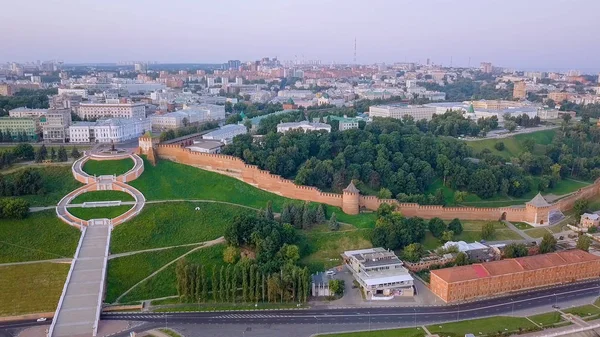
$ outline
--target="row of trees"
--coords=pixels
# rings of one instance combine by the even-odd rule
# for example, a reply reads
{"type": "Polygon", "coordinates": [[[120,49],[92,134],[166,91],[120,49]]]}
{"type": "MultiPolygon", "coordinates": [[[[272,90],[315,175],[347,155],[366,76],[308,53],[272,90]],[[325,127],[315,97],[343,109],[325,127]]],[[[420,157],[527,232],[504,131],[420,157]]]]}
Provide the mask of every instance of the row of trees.
{"type": "Polygon", "coordinates": [[[416,122],[417,127],[424,133],[430,132],[436,135],[457,137],[463,135],[475,137],[479,136],[482,132],[486,133],[497,128],[498,126],[498,120],[496,116],[485,118],[481,118],[475,121],[464,117],[462,111],[456,111],[448,110],[447,112],[441,115],[434,115],[430,121],[422,120],[416,122]]]}
{"type": "Polygon", "coordinates": [[[30,140],[30,139],[24,131],[14,134],[9,130],[5,130],[4,133],[1,129],[0,132],[0,142],[4,143],[19,142],[26,142],[30,140]]]}
{"type": "Polygon", "coordinates": [[[213,265],[209,271],[207,266],[190,263],[184,258],[178,261],[176,268],[176,287],[181,301],[205,303],[211,301],[216,302],[227,302],[231,303],[242,302],[250,303],[255,302],[293,302],[304,303],[308,299],[310,283],[310,274],[307,268],[301,269],[297,267],[287,265],[282,268],[279,273],[268,274],[261,272],[257,265],[248,259],[242,260],[235,265],[219,266],[213,265]]]}
{"type": "Polygon", "coordinates": [[[0,174],[0,196],[17,196],[28,195],[43,194],[44,190],[43,181],[41,176],[38,171],[31,169],[24,169],[26,170],[21,170],[7,178],[0,174]]]}
{"type": "MultiPolygon", "coordinates": [[[[52,147],[49,152],[45,145],[41,145],[35,153],[35,162],[39,163],[44,161],[49,160],[53,162],[64,162],[68,161],[68,154],[64,146],[61,145],[57,151],[52,147]]],[[[71,151],[71,156],[75,159],[81,157],[81,155],[75,146],[71,151]]]]}
{"type": "Polygon", "coordinates": [[[394,212],[395,206],[387,204],[382,204],[377,211],[378,218],[375,227],[372,232],[371,239],[373,246],[378,247],[382,247],[388,249],[401,249],[410,244],[421,242],[424,238],[427,225],[423,219],[416,217],[407,218],[403,216],[398,212],[394,212]]]}
{"type": "MultiPolygon", "coordinates": [[[[311,206],[308,202],[302,204],[296,203],[285,203],[282,208],[280,219],[280,222],[290,224],[295,228],[300,229],[309,229],[314,225],[323,224],[326,220],[325,213],[322,203],[315,207],[311,206]]],[[[270,206],[266,206],[268,211],[270,206]]],[[[335,213],[331,215],[335,218],[335,213]]]]}
{"type": "Polygon", "coordinates": [[[24,218],[28,215],[29,211],[29,202],[23,199],[19,198],[0,198],[0,218],[11,219],[20,219],[24,218]]]}

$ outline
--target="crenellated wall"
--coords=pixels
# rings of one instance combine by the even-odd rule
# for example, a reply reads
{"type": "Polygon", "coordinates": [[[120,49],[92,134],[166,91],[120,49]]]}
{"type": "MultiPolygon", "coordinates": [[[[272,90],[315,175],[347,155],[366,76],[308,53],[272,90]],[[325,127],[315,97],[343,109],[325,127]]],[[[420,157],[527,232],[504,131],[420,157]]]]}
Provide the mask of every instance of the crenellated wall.
{"type": "MultiPolygon", "coordinates": [[[[393,199],[380,199],[374,196],[362,196],[355,193],[325,193],[314,187],[297,185],[292,181],[270,173],[255,166],[244,163],[240,158],[219,154],[208,154],[190,151],[179,144],[153,144],[156,155],[161,158],[231,176],[241,180],[258,188],[289,198],[317,202],[339,207],[349,214],[358,214],[360,208],[375,210],[383,203],[396,204],[400,212],[407,216],[418,216],[426,219],[436,217],[449,220],[455,218],[467,220],[494,220],[505,219],[511,221],[522,221],[537,224],[546,224],[550,210],[566,211],[572,208],[575,201],[582,198],[590,198],[600,193],[600,179],[596,180],[594,184],[583,188],[547,207],[536,207],[529,204],[523,207],[489,207],[485,208],[471,207],[447,207],[435,205],[421,205],[414,203],[399,203],[393,199]]],[[[140,153],[147,153],[151,150],[150,140],[140,147],[140,153]]]]}

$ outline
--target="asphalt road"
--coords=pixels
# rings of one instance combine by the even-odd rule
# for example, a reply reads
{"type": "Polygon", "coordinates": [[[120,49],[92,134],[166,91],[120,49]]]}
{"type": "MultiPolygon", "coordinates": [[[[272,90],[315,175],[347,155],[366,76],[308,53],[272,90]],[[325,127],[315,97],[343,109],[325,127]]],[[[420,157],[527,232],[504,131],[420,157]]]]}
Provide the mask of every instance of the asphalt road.
{"type": "MultiPolygon", "coordinates": [[[[530,291],[523,293],[455,305],[426,306],[418,307],[373,307],[329,309],[325,308],[290,310],[238,311],[210,312],[136,313],[108,313],[101,316],[101,320],[123,320],[148,322],[150,326],[157,324],[201,324],[236,325],[251,324],[284,325],[360,324],[364,326],[398,324],[419,326],[434,323],[469,319],[492,316],[509,315],[514,311],[539,307],[546,307],[548,311],[552,305],[561,305],[561,302],[600,295],[600,280],[595,280],[530,291]]],[[[0,337],[4,331],[36,325],[49,324],[51,320],[41,323],[33,320],[9,323],[0,323],[0,337]]]]}
{"type": "Polygon", "coordinates": [[[460,320],[482,317],[511,314],[515,310],[560,304],[562,300],[571,300],[600,294],[600,281],[596,280],[589,282],[571,284],[563,286],[532,291],[507,297],[502,297],[457,305],[448,305],[421,307],[382,307],[360,308],[282,310],[256,311],[216,312],[160,313],[123,313],[103,314],[100,319],[109,320],[131,320],[151,322],[162,322],[206,324],[337,324],[360,323],[413,322],[419,325],[432,322],[460,320]]]}

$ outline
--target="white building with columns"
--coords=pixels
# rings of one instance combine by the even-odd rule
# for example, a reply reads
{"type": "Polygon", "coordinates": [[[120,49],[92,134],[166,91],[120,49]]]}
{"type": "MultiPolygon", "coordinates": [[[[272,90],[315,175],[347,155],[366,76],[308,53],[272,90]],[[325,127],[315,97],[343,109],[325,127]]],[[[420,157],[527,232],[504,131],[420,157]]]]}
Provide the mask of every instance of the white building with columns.
{"type": "Polygon", "coordinates": [[[151,120],[144,118],[133,118],[129,119],[121,118],[113,118],[92,122],[77,122],[72,124],[69,128],[70,143],[116,143],[138,138],[146,132],[151,130],[151,120]]]}

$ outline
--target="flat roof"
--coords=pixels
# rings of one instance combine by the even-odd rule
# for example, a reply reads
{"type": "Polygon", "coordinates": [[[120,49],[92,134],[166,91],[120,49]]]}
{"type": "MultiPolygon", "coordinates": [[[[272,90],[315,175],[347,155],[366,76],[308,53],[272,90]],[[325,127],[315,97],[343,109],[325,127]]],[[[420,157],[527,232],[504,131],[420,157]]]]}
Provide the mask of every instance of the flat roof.
{"type": "Polygon", "coordinates": [[[382,284],[386,283],[401,282],[412,281],[414,280],[405,268],[396,268],[394,269],[389,269],[371,272],[360,272],[358,275],[364,283],[368,286],[382,284]]]}
{"type": "Polygon", "coordinates": [[[525,257],[495,261],[477,264],[433,270],[430,272],[448,283],[452,283],[516,273],[526,271],[545,269],[559,266],[600,260],[600,257],[577,249],[569,250],[552,253],[536,255],[525,257]]]}

